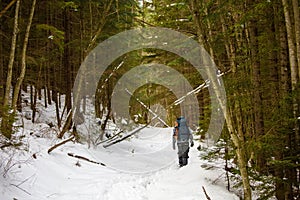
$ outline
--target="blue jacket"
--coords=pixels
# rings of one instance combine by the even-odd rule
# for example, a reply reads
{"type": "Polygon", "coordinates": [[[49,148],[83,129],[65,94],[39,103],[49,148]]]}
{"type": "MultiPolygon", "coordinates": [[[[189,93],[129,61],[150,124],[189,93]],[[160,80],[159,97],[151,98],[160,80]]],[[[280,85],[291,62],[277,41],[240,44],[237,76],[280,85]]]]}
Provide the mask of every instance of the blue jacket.
{"type": "Polygon", "coordinates": [[[177,141],[177,145],[180,144],[184,143],[188,143],[190,140],[191,145],[193,145],[193,136],[190,130],[188,128],[188,136],[187,140],[178,140],[178,127],[176,127],[178,126],[174,127],[173,132],[173,148],[175,151],[175,144],[177,141]]]}

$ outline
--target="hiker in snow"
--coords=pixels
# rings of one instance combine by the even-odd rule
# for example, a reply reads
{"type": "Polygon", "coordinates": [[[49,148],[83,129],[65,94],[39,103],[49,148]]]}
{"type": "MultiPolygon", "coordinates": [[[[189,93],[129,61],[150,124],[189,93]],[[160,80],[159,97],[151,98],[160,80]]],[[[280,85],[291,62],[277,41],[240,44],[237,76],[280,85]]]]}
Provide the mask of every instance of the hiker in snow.
{"type": "Polygon", "coordinates": [[[189,156],[188,157],[189,149],[189,140],[192,148],[194,146],[193,137],[192,133],[191,133],[189,128],[187,125],[186,119],[182,116],[181,115],[175,122],[175,126],[173,132],[173,148],[175,151],[175,143],[177,142],[178,151],[179,165],[180,167],[184,166],[188,164],[188,160],[189,156]]]}

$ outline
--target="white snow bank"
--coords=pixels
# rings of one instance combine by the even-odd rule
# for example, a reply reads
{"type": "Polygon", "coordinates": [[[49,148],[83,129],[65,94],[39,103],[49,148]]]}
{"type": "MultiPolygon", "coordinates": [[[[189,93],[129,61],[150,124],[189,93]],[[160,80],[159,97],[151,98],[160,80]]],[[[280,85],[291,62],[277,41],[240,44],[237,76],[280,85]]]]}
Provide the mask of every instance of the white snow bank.
{"type": "MultiPolygon", "coordinates": [[[[199,151],[194,147],[190,149],[189,165],[181,168],[177,168],[177,152],[171,148],[171,129],[155,128],[146,128],[136,135],[127,140],[107,148],[100,146],[88,149],[86,144],[68,143],[54,150],[51,154],[46,153],[50,146],[58,142],[54,135],[41,134],[38,129],[44,126],[30,124],[27,120],[23,131],[26,151],[20,150],[12,153],[10,147],[0,152],[1,158],[13,157],[12,164],[17,163],[9,169],[6,177],[0,176],[0,200],[18,199],[27,200],[41,200],[45,199],[70,200],[156,200],[164,199],[185,200],[207,200],[201,186],[206,189],[207,194],[214,200],[234,200],[239,198],[225,189],[225,180],[220,180],[217,185],[211,183],[216,179],[224,172],[222,169],[206,170],[200,167],[206,162],[199,159],[199,151]],[[67,153],[73,153],[107,165],[103,166],[68,156],[67,153]]],[[[0,169],[3,176],[3,166],[8,163],[2,158],[0,169]]]]}

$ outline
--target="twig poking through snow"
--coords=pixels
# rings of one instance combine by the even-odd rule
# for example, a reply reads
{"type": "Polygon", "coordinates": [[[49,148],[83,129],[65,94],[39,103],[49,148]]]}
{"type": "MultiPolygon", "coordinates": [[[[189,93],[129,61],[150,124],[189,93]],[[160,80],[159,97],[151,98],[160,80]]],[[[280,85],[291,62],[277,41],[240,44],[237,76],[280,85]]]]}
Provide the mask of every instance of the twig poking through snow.
{"type": "Polygon", "coordinates": [[[20,187],[18,186],[20,185],[11,184],[10,185],[14,186],[19,189],[26,193],[26,194],[31,195],[31,193],[27,192],[27,191],[20,187]]]}
{"type": "Polygon", "coordinates": [[[103,163],[94,161],[82,156],[76,155],[72,153],[68,153],[67,155],[73,157],[83,160],[96,164],[104,166],[107,166],[103,163]]]}
{"type": "Polygon", "coordinates": [[[207,200],[211,200],[211,199],[208,195],[203,185],[202,188],[207,199],[207,200]]]}

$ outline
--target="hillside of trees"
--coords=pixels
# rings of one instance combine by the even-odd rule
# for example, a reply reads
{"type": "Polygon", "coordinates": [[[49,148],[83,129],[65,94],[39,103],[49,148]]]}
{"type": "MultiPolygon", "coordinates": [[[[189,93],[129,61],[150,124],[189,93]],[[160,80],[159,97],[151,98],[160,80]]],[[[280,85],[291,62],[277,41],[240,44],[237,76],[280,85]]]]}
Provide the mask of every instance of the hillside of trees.
{"type": "MultiPolygon", "coordinates": [[[[225,151],[224,159],[233,158],[239,168],[234,172],[241,175],[245,200],[251,200],[252,180],[259,180],[263,176],[271,176],[274,184],[274,189],[263,194],[260,199],[267,199],[273,195],[279,200],[300,199],[300,81],[300,17],[298,0],[228,0],[139,0],[1,0],[0,5],[0,112],[1,123],[0,133],[8,142],[14,137],[13,124],[15,117],[22,109],[22,104],[30,104],[34,123],[38,98],[45,96],[44,107],[55,103],[58,118],[51,123],[61,130],[59,137],[72,128],[72,119],[67,119],[72,109],[72,89],[77,72],[85,58],[98,44],[112,36],[127,30],[142,27],[166,27],[180,32],[192,38],[205,48],[221,72],[225,87],[227,99],[227,110],[224,117],[226,121],[221,138],[225,142],[222,147],[225,151]],[[21,94],[22,90],[31,94],[31,99],[24,99],[21,94]],[[61,97],[65,95],[65,105],[61,103],[61,97]],[[63,109],[64,115],[59,114],[63,109]]],[[[191,68],[189,63],[177,55],[163,50],[145,49],[127,53],[114,61],[101,78],[98,87],[102,89],[96,94],[95,107],[97,117],[114,120],[111,111],[111,94],[117,82],[128,70],[137,65],[158,62],[174,68],[186,77],[192,87],[196,88],[205,81],[191,68]],[[123,66],[114,73],[114,69],[123,61],[123,66]]],[[[176,99],[166,88],[155,84],[142,86],[135,92],[134,96],[144,102],[149,108],[156,103],[168,109],[169,117],[166,121],[172,126],[172,122],[178,114],[178,108],[167,107],[176,99]]],[[[207,89],[202,89],[197,95],[200,111],[199,126],[203,130],[200,135],[206,132],[210,122],[211,111],[209,93],[207,89]]],[[[140,114],[139,123],[145,124],[149,122],[150,112],[131,98],[131,115],[140,114]]],[[[1,148],[5,148],[6,144],[0,144],[1,148]]],[[[227,170],[232,172],[236,169],[229,168],[227,170]]],[[[105,130],[105,122],[101,128],[105,130]]]]}

